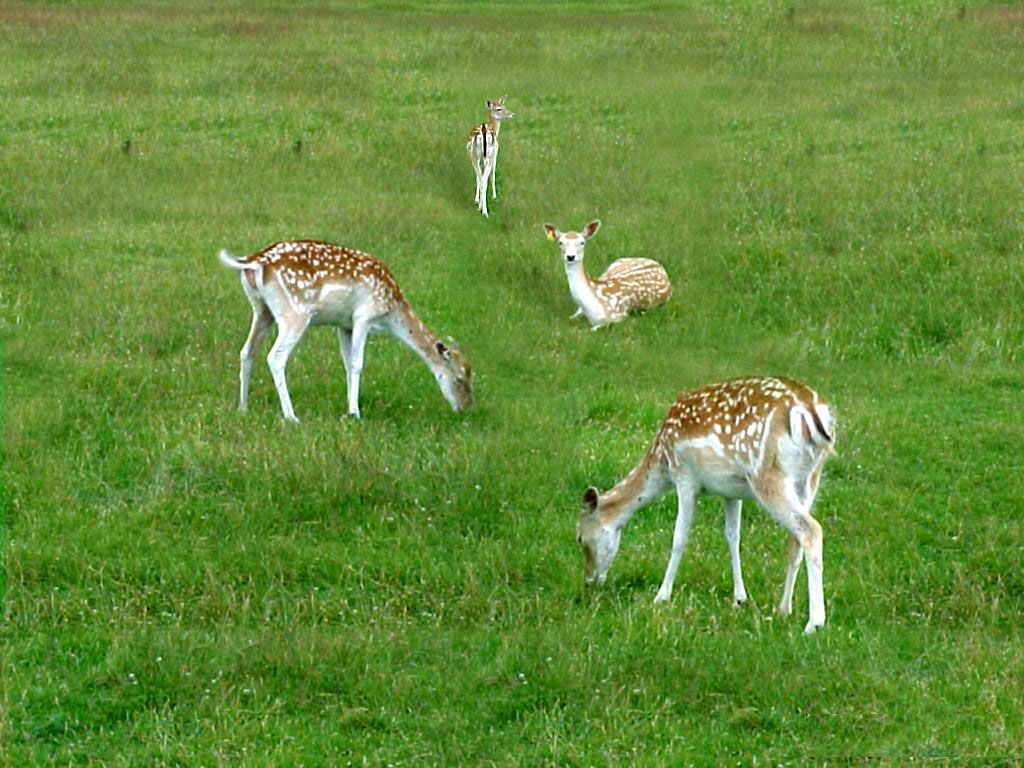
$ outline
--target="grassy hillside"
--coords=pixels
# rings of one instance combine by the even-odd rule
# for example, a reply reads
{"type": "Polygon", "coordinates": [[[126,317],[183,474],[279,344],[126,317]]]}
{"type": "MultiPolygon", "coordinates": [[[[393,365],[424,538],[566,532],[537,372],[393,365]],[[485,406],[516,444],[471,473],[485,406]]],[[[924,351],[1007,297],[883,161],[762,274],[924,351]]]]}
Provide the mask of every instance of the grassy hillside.
{"type": "Polygon", "coordinates": [[[3,361],[4,763],[11,765],[448,765],[1015,764],[1024,758],[1024,578],[1022,574],[1024,271],[1024,14],[1016,6],[944,2],[694,3],[402,4],[4,3],[0,17],[0,337],[3,361]],[[750,605],[734,611],[719,501],[703,500],[671,605],[651,606],[667,558],[675,509],[669,496],[636,515],[605,587],[585,592],[573,528],[584,487],[608,488],[634,465],[678,391],[741,373],[777,373],[804,380],[834,403],[840,420],[839,457],[829,463],[815,511],[825,530],[826,630],[805,638],[806,592],[802,575],[791,620],[773,615],[784,572],[784,532],[751,504],[746,507],[743,548],[750,605]],[[279,238],[317,237],[364,249],[387,262],[426,323],[457,340],[477,371],[477,409],[454,415],[419,361],[392,338],[371,338],[362,381],[362,421],[347,420],[344,374],[333,332],[311,330],[288,366],[299,427],[285,425],[261,354],[246,416],[236,412],[238,351],[248,330],[249,305],[216,251],[252,252],[279,238]],[[586,249],[591,274],[624,255],[659,259],[676,285],[670,304],[597,333],[575,320],[562,266],[540,224],[576,229],[594,217],[605,224],[586,249]],[[503,125],[497,199],[487,221],[476,212],[464,138],[490,98],[504,96],[517,117],[503,125]]]}

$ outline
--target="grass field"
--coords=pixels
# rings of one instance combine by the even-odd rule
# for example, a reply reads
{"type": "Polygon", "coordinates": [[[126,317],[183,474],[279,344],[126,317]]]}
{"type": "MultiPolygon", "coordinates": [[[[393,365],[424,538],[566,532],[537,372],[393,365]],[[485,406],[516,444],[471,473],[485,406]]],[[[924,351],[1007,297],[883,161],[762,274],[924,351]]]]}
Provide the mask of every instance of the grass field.
{"type": "Polygon", "coordinates": [[[0,14],[0,336],[3,359],[3,722],[0,763],[13,766],[626,765],[1017,765],[1024,760],[1024,410],[1024,89],[1024,10],[971,2],[770,2],[480,4],[452,0],[409,8],[397,3],[2,3],[0,14]],[[585,486],[609,487],[634,466],[678,391],[747,372],[803,379],[833,402],[840,419],[839,457],[829,462],[815,511],[825,530],[826,630],[807,638],[804,575],[791,619],[774,616],[784,569],[784,532],[751,504],[746,507],[743,549],[750,605],[734,610],[719,501],[702,501],[670,605],[651,605],[667,559],[676,507],[668,496],[636,515],[605,586],[584,591],[574,525],[585,486]],[[285,425],[261,354],[248,415],[236,412],[238,355],[250,314],[236,277],[215,259],[220,247],[242,254],[297,236],[356,246],[386,260],[427,325],[458,340],[477,372],[477,408],[454,415],[416,357],[391,338],[371,339],[362,381],[362,421],[347,420],[344,374],[333,332],[311,330],[288,366],[299,426],[285,425]],[[647,256],[663,262],[676,286],[670,304],[596,333],[576,320],[556,246],[544,239],[543,221],[571,230],[598,216],[605,224],[586,250],[591,275],[619,256],[647,256]],[[516,118],[503,125],[498,198],[487,221],[476,212],[464,139],[488,99],[506,95],[516,118]]]}

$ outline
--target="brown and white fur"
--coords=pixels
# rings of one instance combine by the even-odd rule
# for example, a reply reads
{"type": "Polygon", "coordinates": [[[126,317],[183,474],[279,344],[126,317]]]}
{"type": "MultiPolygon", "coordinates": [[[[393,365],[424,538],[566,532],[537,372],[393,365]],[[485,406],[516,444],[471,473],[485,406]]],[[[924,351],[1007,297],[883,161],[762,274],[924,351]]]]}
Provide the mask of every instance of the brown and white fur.
{"type": "Polygon", "coordinates": [[[466,146],[476,177],[475,201],[480,211],[485,217],[489,216],[487,204],[487,183],[490,178],[492,198],[496,199],[496,165],[499,147],[498,138],[501,120],[513,118],[515,114],[504,108],[505,96],[498,100],[486,102],[489,117],[488,122],[477,125],[470,132],[466,146]]]}
{"type": "Polygon", "coordinates": [[[789,532],[788,561],[779,613],[791,614],[793,590],[801,559],[807,558],[809,618],[804,630],[809,634],[825,624],[822,527],[810,514],[824,463],[833,450],[836,422],[832,410],[811,388],[786,378],[750,377],[730,380],[682,394],[670,409],[646,455],[624,479],[603,495],[591,486],[583,495],[583,510],[578,520],[577,539],[584,553],[586,583],[603,582],[619,548],[621,532],[635,511],[674,488],[679,503],[670,559],[655,602],[669,601],[673,583],[688,537],[695,503],[699,495],[716,495],[724,498],[725,532],[731,559],[735,603],[744,603],[747,597],[743,581],[739,554],[741,499],[754,499],[789,532]]]}
{"type": "Polygon", "coordinates": [[[388,267],[380,261],[360,251],[320,241],[305,240],[278,242],[240,260],[221,250],[219,257],[224,264],[240,271],[241,284],[253,308],[252,328],[240,354],[240,411],[247,411],[248,389],[253,360],[271,325],[277,323],[278,334],[267,359],[286,420],[297,422],[284,375],[289,356],[309,325],[332,325],[338,328],[341,352],[347,376],[348,413],[359,418],[359,387],[367,335],[372,332],[389,332],[415,351],[432,371],[446,400],[456,412],[472,405],[471,369],[465,357],[456,349],[445,344],[424,325],[408,303],[388,267]]]}
{"type": "Polygon", "coordinates": [[[572,318],[584,314],[594,330],[606,324],[620,321],[631,311],[649,308],[665,302],[671,297],[672,287],[666,271],[658,262],[644,258],[625,258],[613,262],[601,277],[594,279],[588,278],[583,265],[584,247],[587,240],[595,234],[602,222],[596,220],[589,223],[582,232],[562,232],[550,224],[543,225],[549,239],[556,241],[563,255],[570,291],[578,307],[572,318]]]}

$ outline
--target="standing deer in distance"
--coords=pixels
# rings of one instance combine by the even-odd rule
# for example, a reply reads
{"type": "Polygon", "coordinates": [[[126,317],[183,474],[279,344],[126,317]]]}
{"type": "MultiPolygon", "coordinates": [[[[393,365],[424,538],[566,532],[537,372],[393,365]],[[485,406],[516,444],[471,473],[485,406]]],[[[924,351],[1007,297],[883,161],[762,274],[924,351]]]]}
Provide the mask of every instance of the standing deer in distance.
{"type": "Polygon", "coordinates": [[[810,515],[825,460],[834,450],[836,422],[832,410],[811,388],[786,378],[748,377],[712,384],[681,395],[668,412],[647,453],[625,478],[604,494],[590,486],[583,495],[583,509],[577,523],[577,540],[583,551],[586,583],[603,583],[619,548],[621,533],[635,511],[674,488],[679,506],[668,565],[654,602],[668,602],[687,539],[696,502],[699,495],[716,495],[724,498],[725,531],[732,567],[734,600],[737,605],[747,601],[739,554],[742,499],[754,499],[789,532],[788,559],[779,613],[791,614],[794,585],[802,559],[807,559],[809,618],[804,631],[809,634],[825,624],[822,526],[810,515]]]}
{"type": "Polygon", "coordinates": [[[338,327],[341,354],[346,372],[349,415],[359,418],[359,388],[367,337],[370,332],[389,332],[415,351],[431,370],[446,400],[457,413],[472,405],[472,371],[466,358],[452,345],[443,342],[423,324],[406,299],[386,264],[360,251],[320,241],[302,240],[279,242],[245,258],[236,258],[222,250],[218,256],[225,265],[240,271],[241,285],[254,311],[250,333],[240,353],[240,411],[246,411],[252,363],[271,326],[276,323],[279,332],[267,359],[286,420],[297,422],[286,383],[285,371],[289,356],[310,325],[330,325],[338,327]]]}
{"type": "Polygon", "coordinates": [[[499,147],[498,136],[500,129],[500,122],[505,119],[513,118],[514,114],[504,107],[505,96],[498,100],[486,102],[489,118],[487,122],[477,125],[470,131],[466,146],[476,177],[476,186],[475,201],[480,211],[485,217],[489,216],[487,204],[487,187],[489,178],[492,198],[496,199],[496,165],[499,147]]]}
{"type": "Polygon", "coordinates": [[[564,258],[567,278],[572,296],[578,307],[572,318],[585,315],[594,331],[604,325],[622,320],[630,311],[646,309],[668,301],[673,288],[666,272],[658,262],[644,258],[624,258],[613,262],[599,278],[593,279],[587,276],[583,264],[584,248],[587,240],[595,234],[602,223],[598,219],[587,224],[582,232],[562,232],[550,224],[542,225],[549,239],[557,242],[564,258]]]}

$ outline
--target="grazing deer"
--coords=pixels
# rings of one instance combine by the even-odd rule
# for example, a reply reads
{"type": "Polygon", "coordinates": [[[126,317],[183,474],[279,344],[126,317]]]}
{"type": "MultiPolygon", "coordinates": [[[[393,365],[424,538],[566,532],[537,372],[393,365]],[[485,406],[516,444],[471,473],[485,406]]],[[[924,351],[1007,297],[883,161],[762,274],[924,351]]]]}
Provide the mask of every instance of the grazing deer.
{"type": "Polygon", "coordinates": [[[809,634],[824,624],[822,527],[810,514],[825,459],[833,452],[836,422],[831,408],[811,389],[791,379],[754,377],[733,379],[682,394],[669,410],[648,452],[628,475],[604,495],[591,486],[583,495],[583,510],[578,520],[577,540],[583,551],[586,583],[603,582],[618,551],[622,531],[635,511],[674,488],[679,502],[670,559],[655,602],[667,602],[687,540],[697,496],[706,494],[724,497],[725,531],[731,559],[735,603],[747,601],[739,555],[741,499],[753,498],[789,532],[788,562],[779,612],[784,615],[791,614],[793,589],[801,560],[806,557],[808,577],[809,619],[804,631],[809,634]]]}
{"type": "Polygon", "coordinates": [[[550,223],[543,225],[548,238],[557,242],[563,254],[570,291],[578,307],[572,318],[585,315],[594,330],[606,324],[620,321],[632,310],[642,310],[666,302],[671,296],[672,288],[667,273],[658,262],[644,258],[625,258],[614,261],[600,278],[590,279],[584,270],[583,259],[586,241],[596,233],[602,223],[596,219],[588,224],[582,233],[572,231],[563,233],[550,223]]]}
{"type": "Polygon", "coordinates": [[[445,398],[457,413],[472,405],[471,367],[460,351],[441,342],[420,320],[404,296],[390,270],[382,262],[360,251],[324,242],[306,240],[277,243],[240,260],[222,250],[219,255],[223,263],[241,272],[241,284],[253,308],[252,328],[240,354],[240,411],[247,410],[248,389],[253,359],[273,322],[278,325],[278,335],[267,358],[285,419],[297,423],[284,374],[289,356],[309,325],[332,325],[338,328],[341,352],[347,376],[348,413],[359,418],[359,387],[366,340],[369,332],[390,332],[418,354],[434,374],[445,398]]]}
{"type": "Polygon", "coordinates": [[[489,120],[474,127],[470,132],[466,146],[476,177],[476,187],[475,200],[481,213],[488,218],[487,197],[486,193],[488,178],[490,179],[492,197],[496,199],[496,165],[499,147],[498,138],[501,120],[513,118],[514,114],[504,107],[505,96],[498,100],[486,102],[489,115],[489,120]]]}

